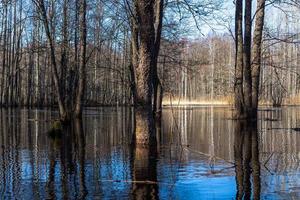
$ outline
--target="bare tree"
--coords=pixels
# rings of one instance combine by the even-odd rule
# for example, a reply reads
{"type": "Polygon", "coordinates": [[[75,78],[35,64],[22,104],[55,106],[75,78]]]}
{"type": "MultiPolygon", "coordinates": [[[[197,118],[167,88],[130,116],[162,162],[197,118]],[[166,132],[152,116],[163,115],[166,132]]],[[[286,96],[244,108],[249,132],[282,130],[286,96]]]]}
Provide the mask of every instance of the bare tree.
{"type": "Polygon", "coordinates": [[[234,115],[233,117],[238,119],[244,117],[244,104],[243,83],[243,27],[242,29],[243,21],[243,0],[238,0],[236,1],[235,26],[235,33],[236,49],[235,66],[235,70],[234,91],[234,109],[235,107],[234,115]]]}
{"type": "Polygon", "coordinates": [[[153,91],[152,87],[153,71],[154,60],[153,59],[155,54],[154,50],[155,40],[154,17],[154,11],[155,1],[153,0],[148,1],[142,0],[134,0],[134,8],[135,18],[138,30],[138,46],[137,59],[137,63],[138,64],[134,65],[136,86],[135,98],[136,108],[136,123],[135,142],[147,144],[151,143],[155,141],[155,133],[153,129],[154,121],[152,109],[152,97],[153,91]]]}
{"type": "Polygon", "coordinates": [[[76,93],[72,92],[68,93],[65,89],[66,85],[65,83],[66,79],[67,63],[68,36],[67,29],[68,31],[67,6],[67,0],[64,1],[63,10],[63,26],[62,31],[63,39],[61,59],[61,72],[59,77],[57,60],[56,55],[56,48],[53,34],[51,34],[51,31],[54,27],[52,23],[50,23],[45,4],[44,0],[34,0],[35,5],[36,5],[43,23],[50,48],[50,53],[52,68],[52,75],[54,82],[59,109],[61,121],[66,122],[70,121],[74,113],[76,117],[81,117],[82,109],[82,103],[84,95],[85,85],[85,78],[86,74],[85,70],[86,66],[86,0],[79,0],[78,4],[79,26],[79,46],[80,50],[79,55],[79,67],[78,74],[79,80],[77,85],[77,89],[76,93]],[[75,103],[75,109],[69,105],[69,99],[74,99],[75,103]]]}
{"type": "Polygon", "coordinates": [[[265,8],[265,0],[258,0],[257,3],[256,15],[255,22],[255,26],[253,35],[253,39],[252,60],[252,72],[251,77],[252,75],[252,103],[253,111],[256,113],[252,113],[256,116],[257,115],[258,101],[259,92],[261,65],[261,60],[262,52],[261,54],[262,48],[262,37],[264,24],[265,8]]]}
{"type": "MultiPolygon", "coordinates": [[[[245,7],[244,28],[244,49],[243,53],[244,57],[244,92],[245,114],[247,115],[251,115],[252,103],[252,88],[251,67],[251,50],[252,30],[252,0],[246,0],[245,3],[245,7]]],[[[251,116],[246,116],[249,117],[251,116]]]]}
{"type": "Polygon", "coordinates": [[[86,0],[79,0],[79,20],[80,26],[79,24],[80,36],[80,40],[79,44],[80,52],[79,61],[80,65],[79,72],[79,81],[78,90],[76,98],[76,104],[75,111],[76,117],[81,117],[82,111],[82,104],[84,96],[86,80],[86,71],[85,73],[86,67],[86,39],[87,35],[86,24],[86,0]]]}
{"type": "Polygon", "coordinates": [[[50,26],[47,14],[45,5],[44,0],[33,0],[36,5],[41,17],[44,24],[44,26],[46,34],[50,47],[51,56],[52,70],[52,76],[54,81],[55,89],[56,89],[58,106],[59,106],[60,117],[62,121],[68,121],[70,118],[69,114],[66,109],[65,105],[63,101],[63,97],[61,83],[59,79],[58,70],[55,52],[55,47],[53,39],[53,36],[51,35],[50,26]]]}

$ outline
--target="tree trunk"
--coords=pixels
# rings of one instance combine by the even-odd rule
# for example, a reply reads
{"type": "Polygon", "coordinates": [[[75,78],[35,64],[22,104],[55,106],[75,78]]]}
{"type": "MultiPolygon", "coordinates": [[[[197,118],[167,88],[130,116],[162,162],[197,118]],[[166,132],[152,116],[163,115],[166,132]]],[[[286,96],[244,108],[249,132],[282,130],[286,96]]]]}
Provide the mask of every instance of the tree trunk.
{"type": "Polygon", "coordinates": [[[4,93],[5,88],[6,72],[6,60],[7,36],[7,4],[4,4],[4,9],[3,20],[2,29],[4,29],[3,37],[3,45],[2,62],[2,71],[1,88],[1,106],[3,106],[5,102],[4,103],[4,99],[5,91],[4,93]]]}
{"type": "Polygon", "coordinates": [[[162,101],[163,89],[160,80],[159,81],[158,71],[157,66],[158,68],[158,57],[160,48],[161,34],[162,30],[163,10],[164,0],[156,0],[155,3],[155,7],[154,11],[155,17],[155,22],[154,26],[155,30],[154,59],[153,81],[153,90],[154,94],[153,99],[153,111],[156,118],[156,119],[160,120],[161,119],[162,111],[162,101]]]}
{"type": "Polygon", "coordinates": [[[45,30],[46,34],[50,47],[50,54],[52,65],[52,75],[56,92],[57,94],[57,101],[58,103],[60,116],[61,120],[65,122],[70,120],[70,118],[69,114],[66,110],[64,105],[62,96],[61,89],[58,72],[57,68],[57,64],[55,54],[55,48],[52,35],[51,36],[50,29],[48,19],[45,6],[44,4],[44,0],[40,0],[35,2],[41,14],[44,25],[45,30]]]}
{"type": "Polygon", "coordinates": [[[244,49],[243,53],[244,59],[244,98],[245,108],[244,106],[246,116],[249,117],[251,116],[252,100],[252,88],[251,67],[251,50],[252,20],[252,0],[245,0],[245,6],[244,27],[245,25],[244,32],[244,49]]]}
{"type": "Polygon", "coordinates": [[[156,73],[156,78],[153,78],[156,80],[153,80],[154,84],[153,85],[154,89],[153,100],[153,110],[155,117],[156,120],[161,120],[162,114],[162,108],[163,92],[163,88],[159,79],[156,73]]]}
{"type": "Polygon", "coordinates": [[[86,25],[86,0],[79,0],[79,31],[80,37],[79,46],[80,50],[79,61],[80,66],[79,67],[79,81],[78,90],[76,98],[75,113],[76,117],[80,118],[82,114],[82,104],[84,96],[85,89],[86,75],[86,34],[87,30],[86,25]]]}
{"type": "Polygon", "coordinates": [[[134,5],[136,10],[137,16],[137,22],[139,30],[139,41],[138,62],[136,66],[135,72],[136,88],[136,123],[135,142],[139,144],[150,144],[155,141],[154,118],[153,119],[152,104],[151,102],[152,98],[152,80],[153,74],[154,42],[155,38],[154,25],[154,19],[153,12],[154,0],[147,1],[145,0],[136,0],[134,5]]]}
{"type": "Polygon", "coordinates": [[[136,17],[136,13],[135,12],[135,16],[132,17],[131,22],[131,46],[130,50],[131,62],[129,66],[130,76],[130,83],[131,93],[133,101],[134,106],[136,106],[136,74],[135,70],[137,69],[139,53],[139,42],[138,44],[139,38],[138,25],[136,20],[135,17],[136,17]]]}
{"type": "Polygon", "coordinates": [[[265,0],[258,0],[257,5],[256,17],[255,22],[255,26],[253,36],[253,46],[252,57],[252,87],[253,85],[252,92],[252,101],[253,113],[256,118],[257,116],[258,101],[259,93],[260,76],[261,60],[262,39],[262,38],[264,22],[265,4],[265,0]]]}
{"type": "Polygon", "coordinates": [[[69,104],[67,102],[70,97],[67,97],[70,95],[66,89],[66,84],[67,82],[66,77],[67,79],[68,65],[68,38],[68,0],[64,0],[63,5],[63,18],[62,37],[62,41],[60,67],[61,67],[60,70],[61,71],[60,75],[62,96],[63,99],[62,100],[65,104],[66,105],[66,109],[69,110],[71,109],[69,104]]]}
{"type": "Polygon", "coordinates": [[[243,32],[242,28],[243,20],[242,14],[243,16],[243,0],[237,0],[236,3],[235,24],[235,37],[236,47],[235,66],[235,70],[234,91],[234,105],[235,111],[234,109],[233,117],[236,119],[243,118],[244,112],[244,107],[243,109],[244,104],[243,89],[243,32]]]}

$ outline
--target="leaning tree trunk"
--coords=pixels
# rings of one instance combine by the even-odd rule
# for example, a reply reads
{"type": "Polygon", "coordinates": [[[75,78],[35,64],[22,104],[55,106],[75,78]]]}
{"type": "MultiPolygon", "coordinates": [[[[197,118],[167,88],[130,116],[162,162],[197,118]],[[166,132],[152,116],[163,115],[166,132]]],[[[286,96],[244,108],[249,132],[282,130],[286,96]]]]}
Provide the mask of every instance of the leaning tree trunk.
{"type": "Polygon", "coordinates": [[[150,144],[155,143],[156,139],[155,140],[154,120],[153,116],[151,99],[152,97],[152,82],[154,46],[154,36],[155,38],[153,23],[153,10],[154,0],[135,0],[135,7],[137,15],[138,24],[139,32],[139,42],[138,63],[135,70],[136,88],[136,104],[135,121],[136,125],[135,138],[135,142],[139,144],[150,144]]]}
{"type": "Polygon", "coordinates": [[[66,110],[64,105],[62,96],[61,89],[58,72],[57,68],[57,64],[55,54],[55,50],[53,38],[50,32],[49,22],[47,16],[44,0],[38,0],[33,2],[36,3],[37,6],[41,15],[43,21],[46,34],[50,47],[50,54],[52,65],[52,75],[56,92],[57,96],[57,100],[59,108],[60,117],[62,121],[67,122],[65,121],[69,121],[70,117],[68,112],[66,110]]]}
{"type": "Polygon", "coordinates": [[[75,115],[80,118],[82,114],[82,104],[84,96],[85,87],[86,75],[85,71],[86,65],[86,28],[86,0],[80,0],[79,3],[79,21],[80,25],[79,29],[80,33],[80,41],[79,48],[80,46],[79,65],[80,63],[79,72],[79,81],[78,90],[76,98],[75,109],[75,115]]]}
{"type": "Polygon", "coordinates": [[[236,119],[243,118],[244,113],[244,109],[243,107],[244,103],[243,90],[243,32],[242,28],[243,20],[242,14],[243,16],[243,0],[237,0],[236,3],[235,25],[235,37],[236,47],[235,66],[235,70],[234,91],[234,109],[233,117],[236,119]]]}
{"type": "Polygon", "coordinates": [[[258,102],[259,92],[260,77],[261,59],[262,39],[262,38],[264,22],[265,8],[265,0],[258,0],[257,5],[254,33],[253,38],[253,50],[252,54],[253,58],[252,63],[252,87],[253,85],[252,92],[252,105],[255,118],[257,115],[258,102]]]}
{"type": "Polygon", "coordinates": [[[249,117],[251,116],[252,100],[252,88],[251,67],[251,45],[252,25],[252,15],[251,17],[252,11],[252,0],[246,0],[245,3],[245,15],[244,20],[245,18],[244,24],[245,28],[244,29],[244,52],[243,50],[244,58],[244,93],[245,113],[248,118],[249,117]]]}

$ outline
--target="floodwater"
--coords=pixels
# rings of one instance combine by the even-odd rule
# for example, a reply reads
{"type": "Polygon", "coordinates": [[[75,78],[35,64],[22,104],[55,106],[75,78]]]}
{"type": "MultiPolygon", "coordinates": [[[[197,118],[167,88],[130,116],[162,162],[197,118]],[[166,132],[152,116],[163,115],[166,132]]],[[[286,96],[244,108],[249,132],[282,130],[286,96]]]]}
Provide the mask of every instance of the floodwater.
{"type": "Polygon", "coordinates": [[[51,120],[56,119],[57,113],[49,110],[0,110],[0,199],[182,199],[300,199],[300,107],[270,108],[262,108],[259,114],[259,119],[256,126],[252,124],[230,120],[231,108],[221,107],[189,107],[173,109],[169,108],[164,109],[162,122],[156,126],[158,144],[155,150],[143,147],[134,147],[130,145],[133,129],[133,116],[130,108],[91,108],[86,110],[82,121],[65,130],[61,137],[53,138],[49,137],[47,133],[51,125],[51,120]]]}

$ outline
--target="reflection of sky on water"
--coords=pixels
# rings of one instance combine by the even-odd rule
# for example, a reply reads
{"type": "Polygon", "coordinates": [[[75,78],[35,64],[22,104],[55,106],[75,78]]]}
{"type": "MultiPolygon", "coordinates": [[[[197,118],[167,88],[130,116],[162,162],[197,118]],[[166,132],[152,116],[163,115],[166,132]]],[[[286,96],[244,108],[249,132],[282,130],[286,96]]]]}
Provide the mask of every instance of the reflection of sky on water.
{"type": "MultiPolygon", "coordinates": [[[[226,199],[234,198],[236,193],[235,178],[232,174],[232,169],[225,174],[211,175],[209,165],[203,162],[203,157],[200,163],[193,159],[190,164],[186,163],[182,166],[175,165],[168,165],[162,157],[158,164],[157,169],[158,171],[159,195],[161,199],[213,199],[221,196],[226,199]],[[173,175],[177,177],[169,178],[173,175]],[[231,176],[226,175],[228,172],[231,176]]],[[[128,197],[131,188],[130,175],[127,170],[130,170],[129,161],[124,162],[121,152],[113,152],[110,156],[109,160],[105,160],[97,162],[86,160],[85,167],[85,182],[88,193],[87,198],[91,198],[100,197],[104,199],[113,199],[119,197],[128,197]],[[111,181],[116,179],[116,182],[111,181]]],[[[46,159],[42,159],[42,164],[33,167],[30,161],[29,152],[26,150],[21,152],[22,160],[20,171],[20,182],[18,194],[29,198],[37,194],[32,193],[32,187],[39,187],[35,190],[39,192],[41,198],[45,197],[45,189],[49,175],[49,161],[46,159]],[[37,175],[38,179],[33,178],[37,175]]],[[[61,199],[62,195],[61,164],[57,157],[54,170],[55,174],[55,190],[56,198],[61,199]]],[[[69,176],[69,193],[72,194],[72,181],[75,186],[73,197],[78,196],[78,178],[69,176]]],[[[215,166],[213,170],[219,170],[229,166],[215,166]]],[[[7,190],[14,191],[12,186],[6,185],[7,190]]],[[[77,165],[77,172],[80,166],[77,165]]]]}
{"type": "MultiPolygon", "coordinates": [[[[40,123],[37,127],[36,122],[29,122],[25,119],[17,119],[20,121],[7,121],[1,124],[0,153],[0,198],[9,199],[13,198],[20,199],[44,199],[49,197],[51,165],[54,173],[53,192],[57,199],[61,199],[66,195],[72,199],[80,198],[85,187],[87,191],[86,199],[125,199],[130,198],[132,187],[132,168],[131,157],[128,142],[123,144],[119,141],[130,139],[130,128],[128,128],[129,121],[117,127],[116,122],[119,116],[110,113],[110,118],[101,115],[87,118],[85,122],[85,135],[86,141],[84,161],[80,160],[78,149],[74,148],[70,154],[73,167],[68,167],[70,163],[62,154],[63,148],[58,146],[51,150],[49,138],[44,134],[50,125],[40,123]],[[10,128],[16,123],[20,123],[23,128],[19,129],[10,128]],[[81,179],[82,165],[84,162],[84,183],[81,179]],[[34,134],[38,132],[38,137],[34,134]],[[95,141],[95,132],[97,140],[95,141]]],[[[178,126],[189,125],[179,138],[175,133],[170,144],[171,127],[176,125],[171,121],[170,113],[165,114],[163,128],[162,145],[158,153],[157,171],[158,191],[160,199],[235,199],[237,190],[232,146],[234,141],[232,121],[224,120],[226,111],[216,110],[211,117],[211,110],[201,110],[188,111],[188,117],[180,113],[178,126]],[[185,140],[191,146],[182,150],[174,141],[178,138],[185,140]],[[214,118],[214,125],[206,123],[210,118],[214,118]],[[200,120],[205,124],[199,124],[200,120]],[[209,155],[213,152],[214,156],[209,155]]],[[[285,134],[284,129],[274,129],[273,132],[265,130],[270,127],[283,128],[300,126],[297,121],[300,109],[283,111],[282,116],[287,119],[278,123],[261,121],[260,127],[264,128],[260,135],[260,161],[267,166],[261,165],[261,199],[300,199],[299,145],[300,134],[296,132],[285,134]]],[[[38,112],[43,116],[43,112],[38,112]]]]}

